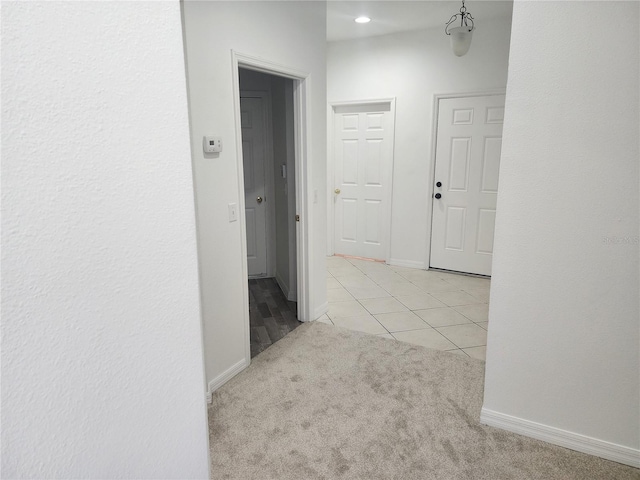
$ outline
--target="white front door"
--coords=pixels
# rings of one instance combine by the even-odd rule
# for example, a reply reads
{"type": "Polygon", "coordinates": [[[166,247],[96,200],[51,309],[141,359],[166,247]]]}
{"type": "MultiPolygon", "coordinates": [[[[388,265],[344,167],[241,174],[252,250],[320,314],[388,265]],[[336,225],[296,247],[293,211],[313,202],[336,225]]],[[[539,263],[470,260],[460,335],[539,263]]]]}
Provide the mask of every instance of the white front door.
{"type": "Polygon", "coordinates": [[[392,106],[391,101],[377,104],[334,106],[334,141],[333,149],[335,165],[334,192],[334,250],[336,254],[350,255],[382,260],[387,260],[388,253],[391,216],[391,186],[394,132],[392,106]]]}
{"type": "Polygon", "coordinates": [[[504,112],[504,95],[440,99],[439,104],[437,129],[430,267],[491,276],[491,271],[496,205],[504,112]]]}
{"type": "Polygon", "coordinates": [[[245,210],[247,245],[247,263],[249,276],[263,276],[267,274],[266,212],[265,199],[265,172],[266,150],[264,111],[263,98],[245,97],[241,95],[241,116],[243,161],[245,196],[245,210]]]}

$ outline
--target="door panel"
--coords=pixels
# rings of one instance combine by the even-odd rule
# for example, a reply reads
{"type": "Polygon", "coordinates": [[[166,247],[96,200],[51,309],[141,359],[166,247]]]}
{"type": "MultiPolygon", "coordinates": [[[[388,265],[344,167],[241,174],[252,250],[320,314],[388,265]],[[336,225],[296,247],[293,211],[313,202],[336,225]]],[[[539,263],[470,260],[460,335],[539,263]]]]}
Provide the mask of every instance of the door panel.
{"type": "Polygon", "coordinates": [[[245,211],[247,246],[247,263],[249,276],[261,276],[267,274],[266,214],[265,199],[265,151],[266,147],[263,102],[262,98],[245,97],[241,96],[241,116],[243,160],[245,191],[245,211]],[[257,198],[263,199],[260,203],[257,198]]]}
{"type": "Polygon", "coordinates": [[[476,253],[493,255],[493,244],[495,224],[495,210],[484,209],[480,209],[478,215],[478,229],[476,253]]]}
{"type": "Polygon", "coordinates": [[[358,149],[359,147],[357,139],[342,139],[342,146],[342,183],[344,185],[357,185],[358,169],[358,149]]]}
{"type": "Polygon", "coordinates": [[[470,138],[452,138],[451,152],[449,166],[449,178],[448,187],[450,191],[455,191],[466,192],[468,183],[469,163],[471,140],[470,138]]]}
{"type": "Polygon", "coordinates": [[[372,105],[359,105],[334,107],[334,144],[333,148],[335,163],[334,220],[334,252],[339,254],[386,260],[387,255],[390,221],[391,176],[393,157],[393,118],[390,102],[372,105]]]}
{"type": "Polygon", "coordinates": [[[447,207],[446,228],[445,248],[452,250],[462,251],[464,247],[464,243],[466,219],[466,209],[461,207],[447,207]]]}
{"type": "Polygon", "coordinates": [[[381,177],[382,177],[383,147],[384,149],[383,139],[368,139],[365,144],[365,155],[368,160],[365,162],[364,182],[366,186],[381,186],[383,182],[381,177]]]}
{"type": "Polygon", "coordinates": [[[355,242],[357,237],[356,229],[357,225],[357,199],[353,198],[345,198],[344,195],[341,199],[342,213],[341,236],[341,241],[355,242]]]}
{"type": "Polygon", "coordinates": [[[380,245],[382,241],[380,237],[380,229],[379,220],[382,215],[381,210],[381,202],[377,200],[366,200],[364,209],[365,217],[365,232],[364,243],[372,245],[380,245]]]}
{"type": "Polygon", "coordinates": [[[481,185],[481,192],[497,194],[498,188],[498,178],[501,149],[501,137],[487,137],[485,139],[481,185]]]}
{"type": "Polygon", "coordinates": [[[504,111],[504,95],[444,99],[439,100],[434,187],[434,193],[442,196],[433,200],[432,233],[430,263],[431,267],[490,276],[492,257],[499,169],[504,111]],[[436,186],[436,182],[442,182],[441,188],[436,186]]]}

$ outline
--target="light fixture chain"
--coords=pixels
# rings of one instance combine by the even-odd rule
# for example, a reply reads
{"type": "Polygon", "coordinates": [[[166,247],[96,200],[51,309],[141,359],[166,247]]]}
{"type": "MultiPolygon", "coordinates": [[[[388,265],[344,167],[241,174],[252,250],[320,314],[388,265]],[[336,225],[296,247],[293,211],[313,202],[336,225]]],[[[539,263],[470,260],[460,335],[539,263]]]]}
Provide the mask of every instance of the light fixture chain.
{"type": "Polygon", "coordinates": [[[471,14],[467,12],[467,9],[465,4],[465,0],[462,0],[462,5],[460,9],[458,14],[454,14],[450,19],[445,26],[445,34],[450,35],[448,30],[450,25],[454,22],[459,15],[461,22],[460,27],[469,27],[469,22],[471,23],[469,31],[470,33],[474,28],[474,20],[471,14]]]}

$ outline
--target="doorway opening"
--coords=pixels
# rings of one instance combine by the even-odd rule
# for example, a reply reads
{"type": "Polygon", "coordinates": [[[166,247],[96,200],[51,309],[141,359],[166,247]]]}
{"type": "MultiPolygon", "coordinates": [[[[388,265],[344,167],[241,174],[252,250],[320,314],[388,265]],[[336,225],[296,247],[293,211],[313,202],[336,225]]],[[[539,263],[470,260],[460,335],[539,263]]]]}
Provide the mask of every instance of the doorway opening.
{"type": "Polygon", "coordinates": [[[266,72],[239,67],[238,76],[243,178],[244,182],[244,226],[246,241],[247,276],[248,288],[248,322],[250,353],[252,358],[300,325],[298,303],[298,249],[296,217],[297,213],[296,139],[294,95],[295,85],[293,79],[266,72]]]}

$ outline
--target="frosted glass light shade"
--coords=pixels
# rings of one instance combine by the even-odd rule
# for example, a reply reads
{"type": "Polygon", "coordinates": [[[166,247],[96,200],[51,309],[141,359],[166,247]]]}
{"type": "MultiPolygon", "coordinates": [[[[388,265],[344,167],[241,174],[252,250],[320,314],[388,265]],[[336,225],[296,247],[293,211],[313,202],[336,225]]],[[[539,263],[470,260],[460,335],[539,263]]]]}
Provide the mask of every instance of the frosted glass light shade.
{"type": "Polygon", "coordinates": [[[466,54],[470,48],[473,32],[469,31],[469,27],[457,27],[449,30],[452,50],[455,55],[460,57],[466,54]]]}

